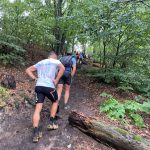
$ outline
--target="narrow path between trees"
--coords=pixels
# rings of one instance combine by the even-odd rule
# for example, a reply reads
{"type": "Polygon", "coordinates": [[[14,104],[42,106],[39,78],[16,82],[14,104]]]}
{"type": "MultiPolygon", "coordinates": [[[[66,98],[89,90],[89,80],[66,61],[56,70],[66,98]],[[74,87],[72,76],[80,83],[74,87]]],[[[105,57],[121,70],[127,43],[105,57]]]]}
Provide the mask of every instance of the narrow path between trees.
{"type": "MultiPolygon", "coordinates": [[[[32,106],[27,105],[28,107],[21,108],[20,110],[17,110],[12,114],[10,116],[6,115],[4,117],[4,113],[1,109],[0,114],[0,125],[1,123],[0,130],[0,149],[3,150],[58,150],[68,150],[66,149],[75,150],[110,150],[111,148],[105,146],[95,141],[75,128],[74,128],[68,124],[68,116],[70,111],[74,109],[75,109],[88,115],[92,115],[92,112],[89,104],[87,103],[91,103],[92,99],[92,94],[86,89],[81,85],[86,81],[82,81],[82,78],[77,74],[73,81],[73,83],[71,89],[70,104],[69,102],[70,108],[71,109],[65,110],[61,107],[63,102],[61,99],[60,107],[60,111],[59,115],[62,118],[58,119],[59,129],[54,131],[48,131],[46,130],[46,126],[48,122],[48,112],[42,112],[41,117],[41,123],[43,132],[43,136],[40,141],[36,144],[32,143],[32,126],[31,121],[33,110],[34,110],[32,106]]],[[[49,104],[51,103],[46,100],[46,102],[44,108],[47,108],[49,104]]],[[[33,89],[32,85],[31,86],[33,89]]]]}

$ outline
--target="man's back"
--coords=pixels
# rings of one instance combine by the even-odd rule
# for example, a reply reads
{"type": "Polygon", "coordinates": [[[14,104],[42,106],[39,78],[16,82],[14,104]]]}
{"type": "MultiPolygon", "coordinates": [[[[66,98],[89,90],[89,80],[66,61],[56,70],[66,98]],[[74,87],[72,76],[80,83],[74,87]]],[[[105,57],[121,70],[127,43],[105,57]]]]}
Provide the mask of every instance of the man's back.
{"type": "Polygon", "coordinates": [[[71,55],[67,56],[63,56],[62,58],[60,58],[61,63],[64,65],[65,69],[65,71],[70,72],[71,72],[73,64],[74,65],[76,65],[76,59],[71,55]]]}
{"type": "Polygon", "coordinates": [[[55,74],[56,74],[58,64],[60,64],[60,61],[55,59],[51,59],[53,58],[49,59],[46,59],[41,61],[34,65],[37,70],[38,78],[36,85],[37,86],[41,86],[50,87],[54,88],[55,87],[53,82],[55,78],[55,74]]]}
{"type": "MultiPolygon", "coordinates": [[[[57,89],[58,95],[58,99],[59,101],[62,93],[63,87],[64,85],[65,87],[64,102],[65,106],[67,105],[70,93],[70,87],[72,82],[72,78],[74,77],[76,70],[76,60],[74,56],[73,55],[69,55],[64,57],[65,58],[69,57],[68,58],[70,64],[65,66],[65,71],[63,75],[59,81],[58,84],[57,89]]],[[[60,60],[62,63],[63,65],[63,62],[61,60],[60,58],[60,60]]],[[[65,108],[67,108],[66,106],[65,108]]]]}

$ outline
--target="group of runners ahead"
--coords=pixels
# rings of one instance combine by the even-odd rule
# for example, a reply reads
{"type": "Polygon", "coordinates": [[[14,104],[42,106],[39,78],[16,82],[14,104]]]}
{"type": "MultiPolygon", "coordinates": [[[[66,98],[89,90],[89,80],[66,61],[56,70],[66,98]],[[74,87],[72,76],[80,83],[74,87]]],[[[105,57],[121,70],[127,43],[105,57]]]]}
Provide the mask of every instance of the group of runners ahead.
{"type": "Polygon", "coordinates": [[[32,79],[36,81],[35,91],[36,93],[36,103],[35,110],[33,116],[33,142],[38,142],[40,138],[42,135],[41,129],[39,127],[40,118],[40,114],[42,109],[45,97],[47,97],[52,103],[50,110],[49,122],[47,126],[48,131],[49,130],[54,130],[58,128],[58,125],[55,117],[59,107],[59,103],[61,96],[63,88],[64,86],[65,88],[64,101],[64,108],[67,109],[68,107],[68,101],[70,93],[70,87],[73,76],[74,77],[76,70],[76,57],[70,54],[66,55],[62,57],[58,60],[57,56],[55,52],[50,52],[48,59],[45,59],[26,69],[26,72],[32,79]],[[37,76],[33,73],[37,70],[37,76]]]}

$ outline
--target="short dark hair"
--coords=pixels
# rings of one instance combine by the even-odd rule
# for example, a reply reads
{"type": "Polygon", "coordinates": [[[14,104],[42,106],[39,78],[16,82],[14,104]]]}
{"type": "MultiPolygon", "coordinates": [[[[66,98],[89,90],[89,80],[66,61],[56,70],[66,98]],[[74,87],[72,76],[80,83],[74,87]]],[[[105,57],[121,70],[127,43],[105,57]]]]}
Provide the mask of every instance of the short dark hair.
{"type": "Polygon", "coordinates": [[[56,55],[57,57],[57,55],[54,51],[50,51],[49,54],[49,56],[54,55],[56,55]]]}
{"type": "Polygon", "coordinates": [[[67,56],[71,56],[73,54],[68,52],[67,51],[67,56]]]}

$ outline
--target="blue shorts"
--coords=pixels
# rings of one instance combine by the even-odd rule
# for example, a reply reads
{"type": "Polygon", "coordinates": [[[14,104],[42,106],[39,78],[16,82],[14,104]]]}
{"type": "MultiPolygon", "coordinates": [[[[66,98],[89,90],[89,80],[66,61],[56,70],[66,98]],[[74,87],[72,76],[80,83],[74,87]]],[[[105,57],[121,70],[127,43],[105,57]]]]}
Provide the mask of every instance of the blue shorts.
{"type": "Polygon", "coordinates": [[[63,84],[71,85],[71,80],[72,82],[71,77],[71,73],[67,71],[65,71],[63,75],[60,79],[58,83],[58,84],[62,84],[65,85],[63,84]]]}
{"type": "Polygon", "coordinates": [[[45,98],[46,97],[53,102],[56,102],[58,99],[58,95],[56,89],[48,87],[38,86],[35,87],[36,97],[36,103],[43,103],[45,98]]]}

